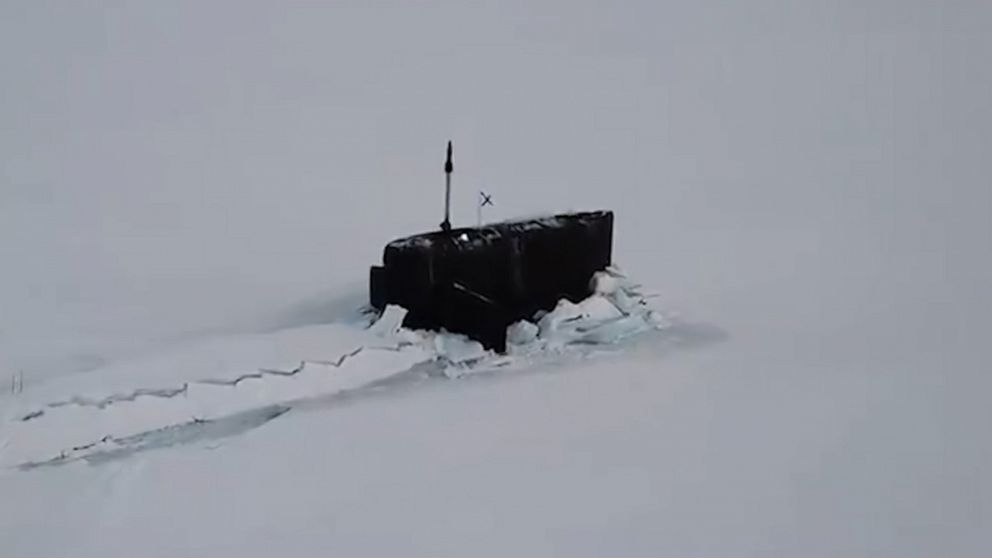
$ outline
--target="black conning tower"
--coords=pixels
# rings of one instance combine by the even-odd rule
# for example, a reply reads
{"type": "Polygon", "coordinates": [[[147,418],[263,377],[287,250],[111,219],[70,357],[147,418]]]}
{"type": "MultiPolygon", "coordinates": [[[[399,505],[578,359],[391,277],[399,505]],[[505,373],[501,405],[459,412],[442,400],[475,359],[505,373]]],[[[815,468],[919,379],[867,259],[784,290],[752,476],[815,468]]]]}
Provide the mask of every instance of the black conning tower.
{"type": "Polygon", "coordinates": [[[478,227],[432,232],[396,240],[385,246],[382,266],[373,267],[370,276],[370,303],[380,311],[388,304],[398,304],[409,311],[404,323],[407,327],[446,330],[466,334],[492,349],[505,352],[507,326],[520,319],[531,318],[539,310],[550,310],[562,297],[577,302],[588,295],[591,275],[611,264],[613,217],[612,211],[593,211],[498,223],[478,227]]]}
{"type": "Polygon", "coordinates": [[[441,230],[392,241],[385,247],[382,266],[372,267],[370,274],[370,304],[381,311],[388,304],[399,305],[409,310],[403,325],[411,328],[442,329],[467,335],[478,340],[486,347],[502,352],[506,350],[506,327],[515,321],[532,317],[539,310],[551,310],[561,298],[577,301],[587,296],[592,274],[611,264],[613,214],[609,211],[583,212],[504,222],[470,228],[452,229],[450,222],[451,178],[453,170],[452,144],[449,140],[445,160],[445,210],[441,230]]]}

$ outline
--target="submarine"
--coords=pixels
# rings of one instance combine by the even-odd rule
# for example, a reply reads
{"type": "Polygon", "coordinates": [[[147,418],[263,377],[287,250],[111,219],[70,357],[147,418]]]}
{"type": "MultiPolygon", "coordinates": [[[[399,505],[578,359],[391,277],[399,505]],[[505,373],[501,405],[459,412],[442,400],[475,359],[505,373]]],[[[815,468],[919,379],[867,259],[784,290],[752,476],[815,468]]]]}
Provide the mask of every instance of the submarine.
{"type": "Polygon", "coordinates": [[[533,319],[538,312],[552,310],[562,298],[577,303],[590,294],[590,281],[595,273],[611,265],[614,214],[610,209],[558,214],[535,218],[505,221],[470,227],[452,228],[450,222],[451,177],[453,172],[452,145],[449,140],[445,165],[445,215],[440,229],[393,240],[383,249],[382,264],[371,267],[369,279],[369,303],[380,313],[388,305],[398,305],[408,310],[402,326],[413,329],[441,330],[463,334],[500,354],[506,351],[508,326],[522,319],[533,319]]]}

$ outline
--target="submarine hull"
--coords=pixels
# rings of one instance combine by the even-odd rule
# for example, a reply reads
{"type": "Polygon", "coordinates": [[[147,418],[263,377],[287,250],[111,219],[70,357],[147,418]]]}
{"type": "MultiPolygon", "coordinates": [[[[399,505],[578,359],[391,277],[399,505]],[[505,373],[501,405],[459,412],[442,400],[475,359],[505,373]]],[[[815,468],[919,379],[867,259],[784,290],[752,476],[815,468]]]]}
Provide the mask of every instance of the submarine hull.
{"type": "Polygon", "coordinates": [[[372,266],[370,273],[370,304],[380,310],[391,303],[408,309],[403,326],[419,329],[445,330],[464,334],[499,352],[506,352],[506,327],[521,319],[531,319],[538,310],[551,310],[562,297],[576,302],[589,295],[589,282],[592,274],[610,265],[612,256],[613,216],[612,211],[593,211],[490,224],[484,226],[426,233],[392,241],[384,249],[382,266],[372,266]]]}

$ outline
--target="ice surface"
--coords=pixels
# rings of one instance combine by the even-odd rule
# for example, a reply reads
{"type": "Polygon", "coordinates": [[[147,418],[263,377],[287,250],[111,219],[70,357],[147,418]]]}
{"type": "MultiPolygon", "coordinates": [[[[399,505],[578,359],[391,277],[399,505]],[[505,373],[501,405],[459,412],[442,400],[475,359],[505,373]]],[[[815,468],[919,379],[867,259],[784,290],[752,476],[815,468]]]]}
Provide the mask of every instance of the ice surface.
{"type": "MultiPolygon", "coordinates": [[[[19,411],[6,415],[3,427],[7,441],[0,455],[0,466],[34,467],[38,464],[65,464],[114,450],[116,455],[131,455],[132,445],[146,448],[148,439],[158,440],[163,429],[178,436],[184,426],[199,431],[199,424],[223,421],[268,407],[290,408],[298,401],[345,393],[401,374],[422,362],[437,361],[436,373],[450,377],[460,377],[515,363],[512,358],[495,355],[464,335],[446,332],[410,331],[401,326],[407,310],[390,304],[366,331],[353,326],[341,325],[283,331],[237,339],[221,339],[194,353],[200,360],[186,360],[188,375],[177,369],[171,387],[150,388],[133,385],[108,395],[71,393],[75,381],[53,381],[19,401],[19,411]],[[226,362],[247,362],[246,355],[256,355],[267,367],[215,370],[212,377],[194,365],[206,356],[226,362]],[[280,356],[289,347],[308,357],[291,366],[287,360],[273,360],[262,348],[277,346],[280,356]],[[342,346],[346,338],[360,344],[329,357],[329,347],[342,346]],[[329,337],[321,344],[310,346],[314,333],[329,337]]],[[[577,304],[562,299],[555,309],[541,318],[542,327],[526,320],[510,326],[510,355],[538,358],[542,352],[559,352],[572,345],[611,345],[637,334],[660,328],[660,324],[649,319],[654,311],[627,282],[616,279],[609,294],[593,294],[577,304]],[[622,294],[637,301],[634,313],[623,313],[612,301],[622,294]]],[[[107,385],[122,381],[115,366],[89,373],[90,382],[107,385]]],[[[159,362],[183,362],[183,353],[128,363],[131,370],[159,362]]],[[[164,447],[156,442],[149,447],[164,447]]]]}
{"type": "MultiPolygon", "coordinates": [[[[84,461],[29,471],[0,469],[0,557],[381,556],[989,557],[992,553],[992,453],[989,358],[992,218],[991,3],[987,1],[843,0],[832,2],[653,2],[279,2],[218,0],[213,2],[3,2],[0,15],[0,455],[23,446],[12,419],[37,410],[36,403],[131,394],[136,388],[175,389],[189,378],[231,378],[263,367],[290,371],[307,359],[332,361],[366,342],[348,328],[315,326],[340,319],[341,299],[366,301],[366,272],[388,240],[435,227],[441,219],[443,146],[455,140],[453,221],[473,225],[479,189],[493,195],[484,220],[609,206],[617,215],[614,258],[652,289],[671,326],[636,337],[617,354],[531,365],[447,382],[433,361],[351,397],[308,403],[237,436],[146,451],[96,467],[84,461]],[[680,344],[700,337],[699,320],[728,332],[722,342],[680,344]],[[24,393],[8,393],[9,378],[24,370],[24,393]]],[[[385,350],[355,357],[354,381],[403,368],[410,354],[385,350]]],[[[76,406],[47,417],[68,428],[92,420],[94,409],[76,406]]],[[[165,415],[177,401],[141,396],[111,412],[146,403],[165,415]]],[[[288,378],[266,375],[265,389],[292,391],[288,378]]],[[[218,425],[227,433],[266,417],[218,425]]],[[[401,331],[418,348],[423,335],[401,331]]]]}

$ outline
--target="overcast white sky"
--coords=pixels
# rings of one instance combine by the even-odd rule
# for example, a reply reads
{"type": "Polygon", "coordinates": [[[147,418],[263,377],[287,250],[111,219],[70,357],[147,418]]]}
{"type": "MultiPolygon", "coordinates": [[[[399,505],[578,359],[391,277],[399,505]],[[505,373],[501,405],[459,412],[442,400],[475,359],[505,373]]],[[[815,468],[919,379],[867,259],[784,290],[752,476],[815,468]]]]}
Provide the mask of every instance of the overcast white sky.
{"type": "Polygon", "coordinates": [[[616,259],[646,283],[662,288],[667,303],[743,336],[756,323],[795,351],[819,351],[826,338],[849,359],[894,358],[978,366],[989,318],[992,109],[992,3],[975,1],[531,2],[62,2],[2,0],[0,12],[0,370],[24,369],[29,378],[72,371],[206,329],[252,330],[317,317],[327,299],[364,291],[367,269],[389,238],[434,227],[441,218],[443,145],[452,138],[456,152],[456,218],[471,223],[476,188],[494,194],[493,218],[565,209],[612,208],[617,211],[616,259]]]}

